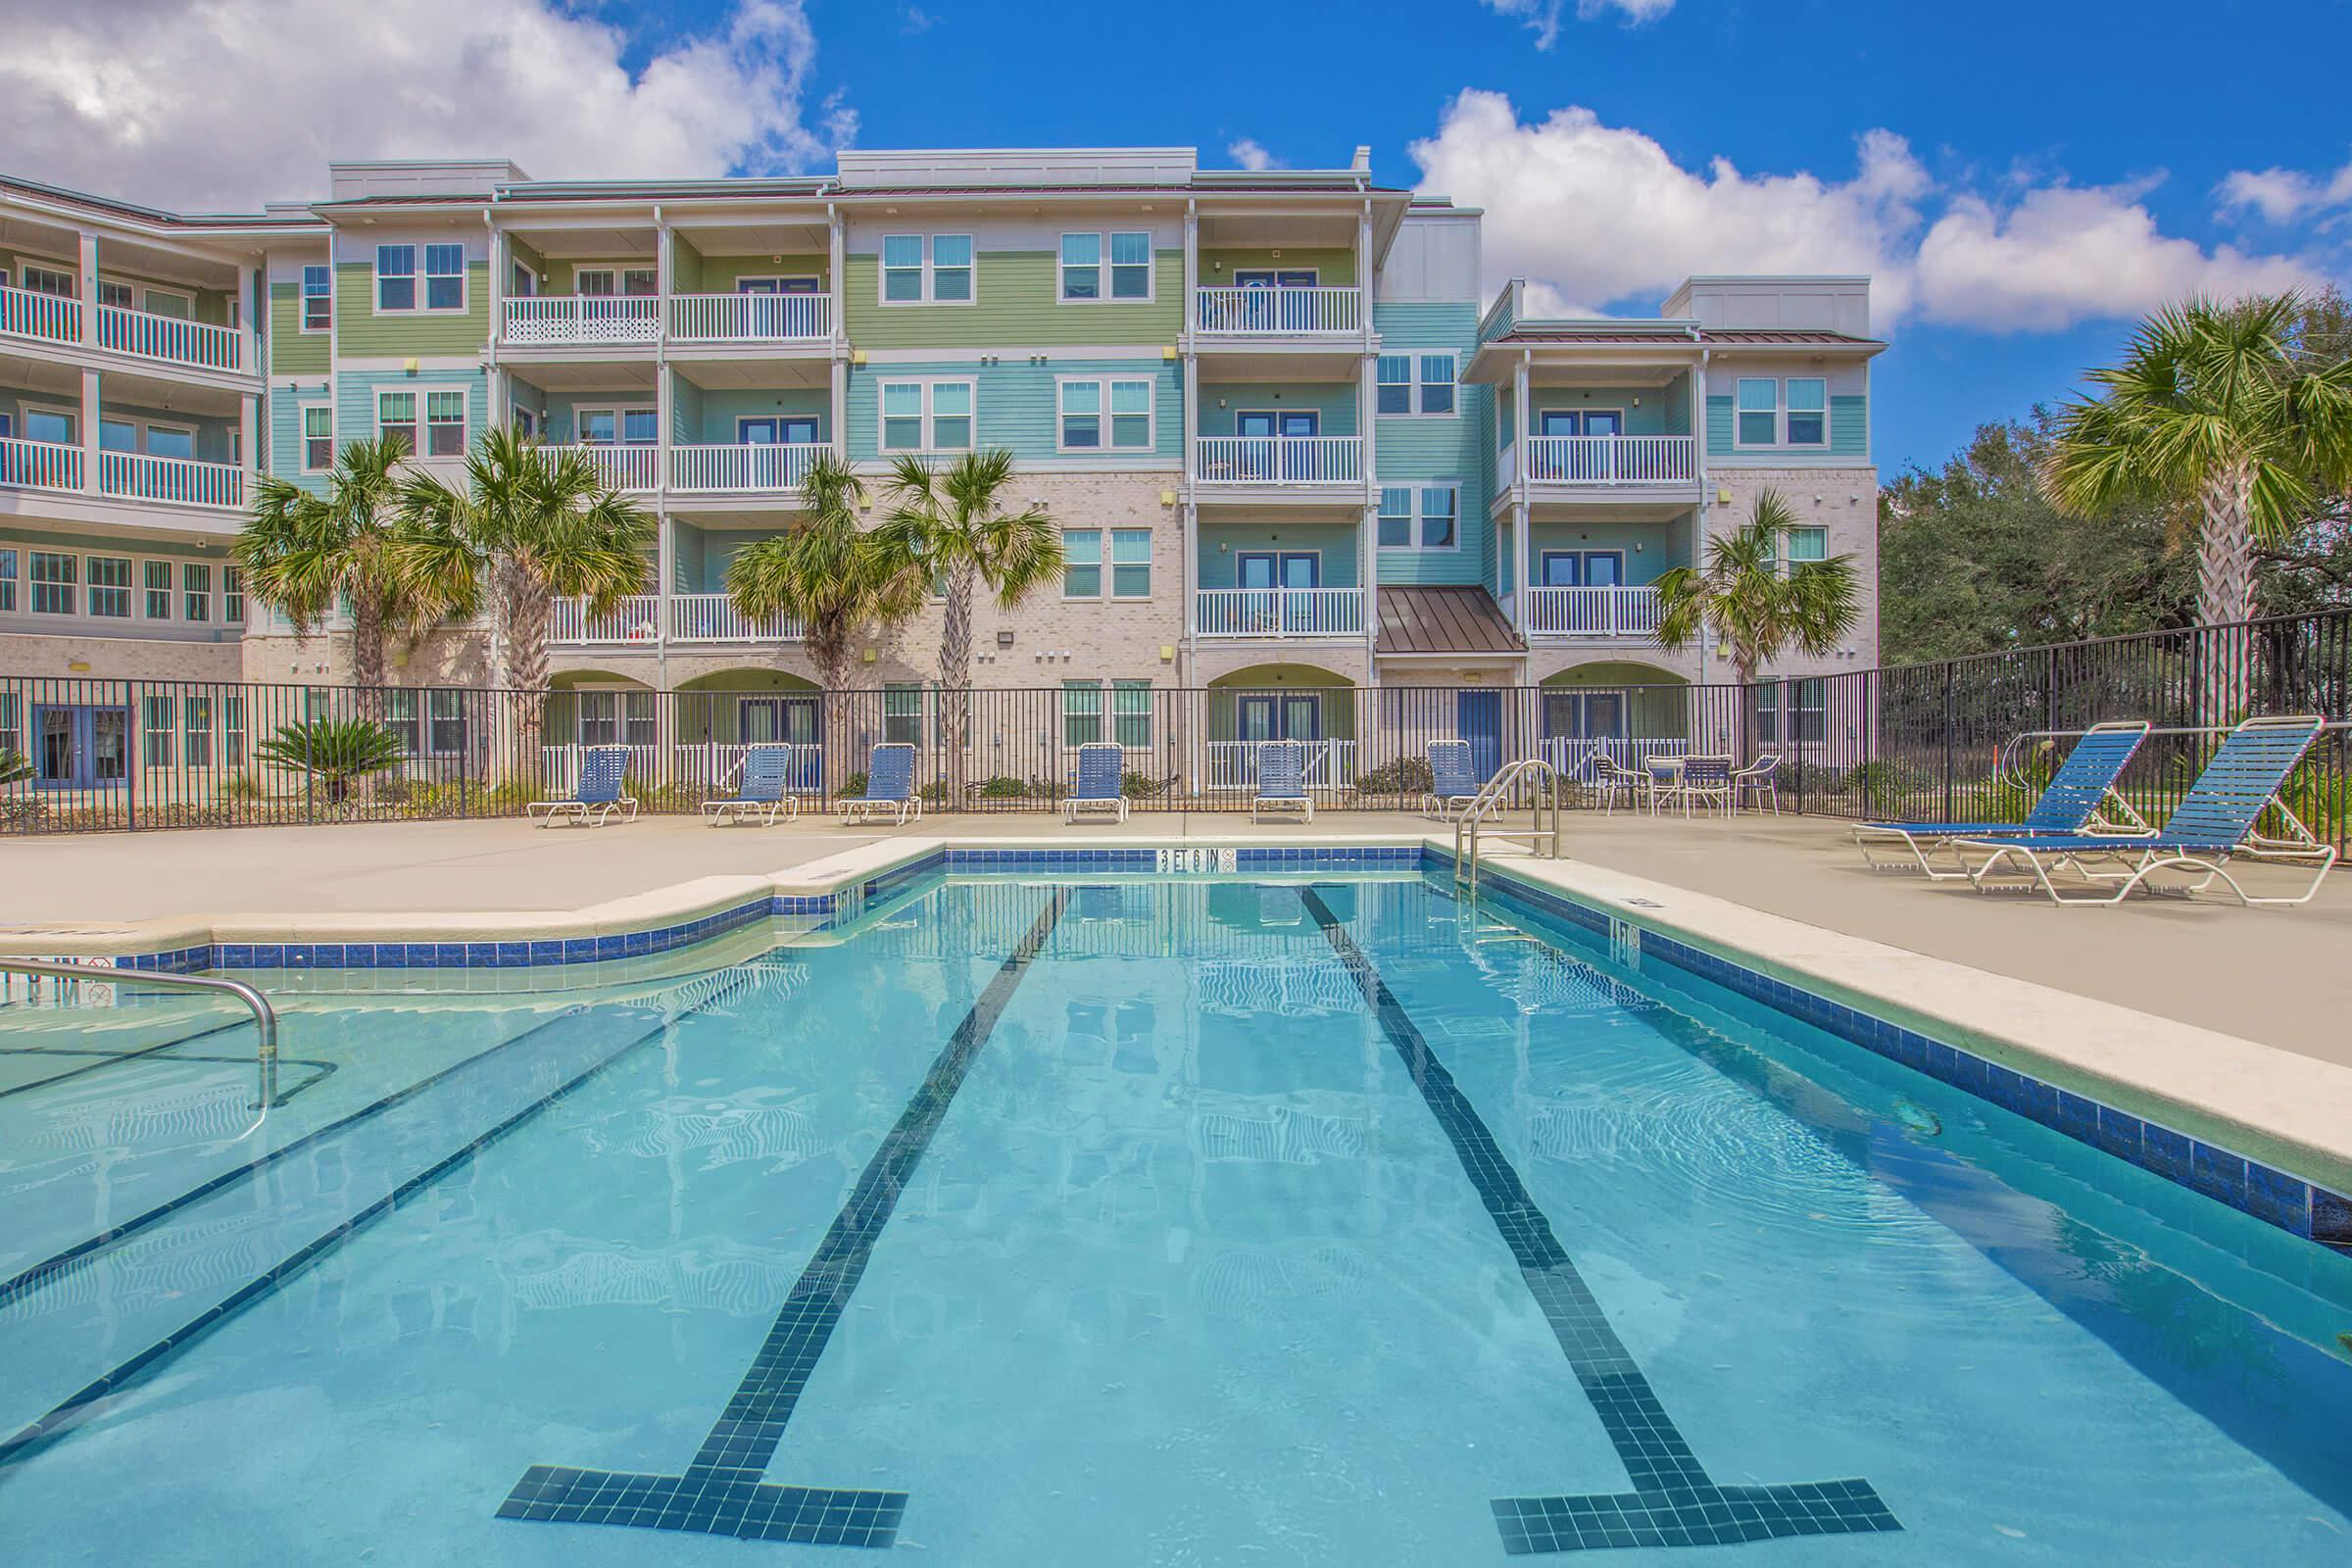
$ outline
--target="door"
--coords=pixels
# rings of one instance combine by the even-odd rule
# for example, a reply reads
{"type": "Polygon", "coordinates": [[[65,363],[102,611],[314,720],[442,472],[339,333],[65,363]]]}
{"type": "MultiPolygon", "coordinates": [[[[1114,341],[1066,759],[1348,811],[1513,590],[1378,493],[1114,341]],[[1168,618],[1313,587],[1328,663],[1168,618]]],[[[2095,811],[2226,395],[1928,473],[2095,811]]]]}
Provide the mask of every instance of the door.
{"type": "Polygon", "coordinates": [[[773,416],[748,416],[738,418],[738,443],[749,445],[771,445],[781,441],[780,420],[773,416]]]}
{"type": "MultiPolygon", "coordinates": [[[[1287,590],[1312,590],[1319,587],[1319,552],[1283,552],[1279,564],[1281,586],[1287,590]]],[[[1281,596],[1283,626],[1287,632],[1301,633],[1316,630],[1315,620],[1320,605],[1320,596],[1311,592],[1286,593],[1281,596]]]]}
{"type": "Polygon", "coordinates": [[[1459,739],[1469,742],[1473,766],[1481,783],[1494,776],[1502,760],[1501,692],[1496,691],[1461,690],[1456,695],[1456,732],[1459,739]]]}
{"type": "Polygon", "coordinates": [[[32,724],[35,736],[34,784],[44,788],[82,788],[118,785],[127,780],[130,738],[127,708],[43,705],[32,708],[32,724]]]}
{"type": "Polygon", "coordinates": [[[1281,465],[1280,477],[1289,483],[1331,477],[1322,471],[1324,460],[1319,444],[1312,439],[1319,434],[1319,412],[1312,410],[1279,411],[1276,421],[1277,432],[1283,439],[1276,443],[1281,465]]]}
{"type": "Polygon", "coordinates": [[[1272,479],[1277,471],[1278,415],[1272,411],[1241,411],[1235,415],[1235,435],[1240,438],[1230,477],[1247,480],[1272,479]]]}
{"type": "Polygon", "coordinates": [[[1545,694],[1544,722],[1549,754],[1564,773],[1577,778],[1589,776],[1592,758],[1605,754],[1620,764],[1633,765],[1635,760],[1625,745],[1625,694],[1619,691],[1594,691],[1545,694]]]}
{"type": "Polygon", "coordinates": [[[744,744],[787,743],[795,747],[790,776],[795,791],[813,790],[821,783],[821,700],[815,696],[794,697],[742,699],[739,710],[739,737],[744,744]]]}

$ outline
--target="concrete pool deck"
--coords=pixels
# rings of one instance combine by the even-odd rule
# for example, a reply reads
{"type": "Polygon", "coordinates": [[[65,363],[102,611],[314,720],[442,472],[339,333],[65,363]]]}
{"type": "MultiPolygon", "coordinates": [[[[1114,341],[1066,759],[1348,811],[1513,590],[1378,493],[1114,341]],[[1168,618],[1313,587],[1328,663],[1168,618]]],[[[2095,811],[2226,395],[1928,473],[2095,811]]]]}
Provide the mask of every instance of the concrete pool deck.
{"type": "MultiPolygon", "coordinates": [[[[1190,842],[1404,842],[1446,831],[1428,819],[1407,814],[1325,812],[1311,824],[1252,823],[1240,813],[1142,814],[1121,828],[1094,823],[1071,830],[1038,813],[935,817],[903,829],[851,828],[815,815],[772,828],[710,829],[694,818],[649,817],[623,827],[541,830],[511,820],[390,823],[18,839],[0,846],[0,947],[41,952],[41,938],[73,937],[79,948],[134,921],[258,921],[318,916],[321,929],[379,915],[556,917],[575,910],[622,906],[697,879],[791,875],[853,849],[904,838],[1159,844],[1190,842]]],[[[2352,1066],[2352,879],[2334,876],[2309,907],[2262,909],[2141,898],[2114,909],[2058,909],[2036,896],[1993,895],[1863,866],[1841,822],[1791,816],[1691,821],[1581,811],[1568,815],[1568,858],[1826,929],[2352,1066]]]]}

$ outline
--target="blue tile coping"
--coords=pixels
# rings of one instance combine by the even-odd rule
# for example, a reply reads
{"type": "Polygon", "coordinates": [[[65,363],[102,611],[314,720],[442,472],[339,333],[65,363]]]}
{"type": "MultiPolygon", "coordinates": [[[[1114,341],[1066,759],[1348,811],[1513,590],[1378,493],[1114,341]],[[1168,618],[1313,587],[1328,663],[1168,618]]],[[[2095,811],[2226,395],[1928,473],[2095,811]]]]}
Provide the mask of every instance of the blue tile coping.
{"type": "MultiPolygon", "coordinates": [[[[1664,961],[1938,1080],[2299,1237],[2352,1256],[2352,1199],[2246,1156],[2048,1084],[1994,1061],[1760,972],[1634,921],[1641,929],[1641,956],[1664,961]]],[[[1481,865],[1480,883],[1607,940],[1614,916],[1559,893],[1481,865]]],[[[1430,851],[1433,863],[1443,865],[1450,858],[1430,851]]]]}

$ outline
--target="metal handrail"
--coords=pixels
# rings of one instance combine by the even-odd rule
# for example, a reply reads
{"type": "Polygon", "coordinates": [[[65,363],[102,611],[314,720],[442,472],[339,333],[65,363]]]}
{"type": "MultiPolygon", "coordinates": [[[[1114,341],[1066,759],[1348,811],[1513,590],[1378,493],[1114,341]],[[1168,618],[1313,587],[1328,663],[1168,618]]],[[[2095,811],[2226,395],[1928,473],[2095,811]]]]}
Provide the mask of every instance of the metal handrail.
{"type": "Polygon", "coordinates": [[[0,971],[79,982],[145,985],[232,996],[252,1010],[258,1031],[259,1112],[265,1117],[276,1095],[278,1060],[278,1021],[276,1011],[263,993],[242,981],[149,970],[131,970],[51,960],[0,956],[0,971]]]}
{"type": "Polygon", "coordinates": [[[1542,774],[1531,808],[1530,828],[1525,832],[1532,852],[1541,840],[1550,858],[1559,858],[1562,833],[1559,771],[1547,759],[1527,756],[1508,762],[1489,780],[1454,821],[1454,876],[1457,884],[1466,883],[1475,889],[1481,822],[1500,808],[1525,775],[1542,774]],[[1547,832],[1541,826],[1547,798],[1550,808],[1550,827],[1547,832]]]}

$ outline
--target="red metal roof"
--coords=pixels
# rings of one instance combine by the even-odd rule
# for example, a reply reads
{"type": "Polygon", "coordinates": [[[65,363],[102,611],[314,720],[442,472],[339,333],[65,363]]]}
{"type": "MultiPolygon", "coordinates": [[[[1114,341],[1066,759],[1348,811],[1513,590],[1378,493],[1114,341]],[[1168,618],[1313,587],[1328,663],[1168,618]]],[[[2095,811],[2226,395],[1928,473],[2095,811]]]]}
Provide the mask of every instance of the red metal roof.
{"type": "Polygon", "coordinates": [[[1494,602],[1483,587],[1382,586],[1377,593],[1378,616],[1377,654],[1514,654],[1521,651],[1520,641],[1494,602]]]}

